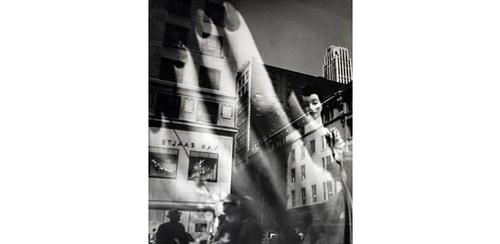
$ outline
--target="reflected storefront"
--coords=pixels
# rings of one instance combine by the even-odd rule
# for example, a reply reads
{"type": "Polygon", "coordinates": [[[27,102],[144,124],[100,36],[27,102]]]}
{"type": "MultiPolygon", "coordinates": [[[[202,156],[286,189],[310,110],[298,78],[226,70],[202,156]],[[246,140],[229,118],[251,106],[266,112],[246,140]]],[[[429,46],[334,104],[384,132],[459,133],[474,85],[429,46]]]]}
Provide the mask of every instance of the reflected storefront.
{"type": "Polygon", "coordinates": [[[201,239],[206,238],[208,233],[213,232],[214,228],[217,202],[230,192],[233,137],[208,133],[154,127],[150,128],[149,159],[149,232],[170,220],[166,217],[169,210],[178,209],[182,212],[180,221],[185,227],[187,232],[195,239],[201,239]]]}
{"type": "MultiPolygon", "coordinates": [[[[213,231],[214,221],[214,215],[213,211],[207,210],[185,210],[181,212],[181,217],[179,222],[185,226],[186,230],[194,239],[203,240],[207,240],[209,237],[209,233],[213,231]]],[[[169,221],[168,217],[167,219],[168,210],[162,209],[149,209],[149,230],[151,233],[154,229],[158,229],[158,226],[169,221]]]]}

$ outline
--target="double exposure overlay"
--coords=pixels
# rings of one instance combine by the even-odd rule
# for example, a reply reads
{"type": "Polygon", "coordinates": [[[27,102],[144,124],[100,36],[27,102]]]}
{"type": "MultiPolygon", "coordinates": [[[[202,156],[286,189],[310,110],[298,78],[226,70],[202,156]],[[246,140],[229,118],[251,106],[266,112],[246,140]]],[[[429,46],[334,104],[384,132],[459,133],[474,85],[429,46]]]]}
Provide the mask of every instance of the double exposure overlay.
{"type": "Polygon", "coordinates": [[[350,18],[351,2],[342,0],[243,1],[197,0],[150,0],[149,5],[149,230],[149,243],[352,243],[352,75],[350,18]],[[303,53],[312,48],[321,50],[319,55],[310,55],[318,62],[316,75],[308,66],[310,57],[303,53]],[[288,47],[275,47],[276,43],[289,43],[288,47]],[[298,11],[304,11],[304,16],[293,15],[298,11]],[[274,29],[281,22],[280,32],[274,29]],[[279,5],[284,11],[275,11],[279,5]],[[328,16],[333,18],[316,22],[328,16]],[[297,34],[289,35],[292,30],[297,34]]]}

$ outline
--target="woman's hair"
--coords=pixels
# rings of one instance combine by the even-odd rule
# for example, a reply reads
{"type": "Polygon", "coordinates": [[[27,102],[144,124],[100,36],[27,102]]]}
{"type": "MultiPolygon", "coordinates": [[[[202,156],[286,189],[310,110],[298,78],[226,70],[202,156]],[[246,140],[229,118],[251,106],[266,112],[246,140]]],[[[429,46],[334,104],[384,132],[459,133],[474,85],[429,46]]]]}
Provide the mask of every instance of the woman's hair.
{"type": "Polygon", "coordinates": [[[309,96],[312,94],[317,94],[321,102],[322,100],[323,102],[325,95],[326,91],[322,91],[318,86],[312,85],[306,85],[304,88],[303,92],[303,96],[309,96]]]}

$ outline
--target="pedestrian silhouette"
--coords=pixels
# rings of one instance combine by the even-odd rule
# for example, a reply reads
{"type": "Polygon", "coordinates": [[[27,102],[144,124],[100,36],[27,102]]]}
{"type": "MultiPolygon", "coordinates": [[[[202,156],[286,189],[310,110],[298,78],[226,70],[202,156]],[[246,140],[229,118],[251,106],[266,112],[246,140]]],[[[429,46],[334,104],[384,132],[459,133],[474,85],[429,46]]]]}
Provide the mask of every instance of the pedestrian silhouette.
{"type": "Polygon", "coordinates": [[[183,225],[179,222],[181,214],[177,209],[169,211],[167,216],[170,220],[170,222],[164,223],[159,226],[156,238],[156,244],[188,244],[188,236],[183,225]]]}

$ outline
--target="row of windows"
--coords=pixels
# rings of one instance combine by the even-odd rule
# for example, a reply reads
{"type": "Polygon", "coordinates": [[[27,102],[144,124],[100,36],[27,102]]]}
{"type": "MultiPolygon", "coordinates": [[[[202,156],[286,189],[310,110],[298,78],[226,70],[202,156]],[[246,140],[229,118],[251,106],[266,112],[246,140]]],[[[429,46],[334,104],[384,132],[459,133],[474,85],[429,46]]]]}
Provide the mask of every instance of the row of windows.
{"type": "MultiPolygon", "coordinates": [[[[183,62],[164,58],[161,59],[160,74],[160,79],[179,83],[183,83],[183,69],[185,64],[183,62]]],[[[198,71],[198,86],[204,88],[219,90],[220,88],[220,81],[221,71],[217,69],[211,68],[201,65],[200,64],[198,71]]]]}
{"type": "MultiPolygon", "coordinates": [[[[165,27],[163,42],[163,46],[171,46],[183,48],[188,47],[192,49],[198,49],[192,47],[188,40],[189,38],[189,29],[184,27],[179,26],[167,23],[165,27]]],[[[216,55],[221,55],[221,51],[224,43],[223,37],[219,36],[212,35],[208,33],[202,33],[202,41],[200,44],[200,50],[206,53],[216,55]]]]}
{"type": "MultiPolygon", "coordinates": [[[[329,155],[325,157],[320,158],[322,159],[322,167],[323,171],[327,171],[328,165],[332,163],[332,157],[329,155]]],[[[300,168],[301,180],[305,179],[306,177],[306,170],[305,165],[301,165],[300,168]]],[[[296,182],[296,170],[295,168],[291,168],[291,175],[290,173],[291,178],[290,179],[292,183],[296,182]]]]}
{"type": "MultiPolygon", "coordinates": [[[[157,178],[177,179],[178,168],[179,150],[166,148],[150,147],[149,152],[149,177],[157,178]]],[[[218,154],[205,152],[190,151],[189,154],[188,180],[196,180],[200,179],[212,182],[217,182],[217,174],[218,154]]]]}
{"type": "Polygon", "coordinates": [[[163,116],[170,119],[180,119],[182,113],[182,118],[199,122],[217,124],[219,118],[226,120],[232,120],[234,116],[234,106],[227,104],[220,104],[216,102],[204,100],[199,100],[189,97],[182,97],[174,95],[161,93],[156,93],[150,92],[150,115],[158,117],[162,117],[163,116]]]}
{"type": "MultiPolygon", "coordinates": [[[[335,187],[336,188],[334,181],[330,180],[322,183],[323,191],[323,201],[325,201],[331,198],[334,194],[334,190],[338,190],[333,188],[335,187]]],[[[311,186],[311,197],[312,203],[314,203],[318,202],[318,198],[317,189],[316,183],[311,186]]],[[[307,202],[306,188],[302,186],[301,191],[301,204],[306,206],[307,202]]],[[[297,205],[296,198],[296,194],[295,190],[291,190],[291,199],[292,207],[298,206],[297,205]]]]}
{"type": "MultiPolygon", "coordinates": [[[[312,154],[316,153],[316,140],[314,139],[309,142],[309,147],[307,148],[306,147],[305,145],[299,147],[301,159],[304,159],[305,157],[305,152],[308,148],[309,153],[312,154]]],[[[296,162],[296,160],[295,149],[292,149],[291,152],[291,159],[290,159],[292,163],[296,162]]],[[[326,147],[326,140],[324,136],[321,137],[322,145],[322,146],[323,151],[326,147]]]]}
{"type": "MultiPolygon", "coordinates": [[[[191,17],[191,0],[152,0],[152,8],[157,8],[165,10],[170,14],[185,17],[191,17]]],[[[204,10],[205,14],[204,21],[206,22],[210,22],[210,20],[215,24],[220,26],[224,26],[224,22],[225,10],[223,5],[209,1],[205,1],[205,6],[204,10]]]]}
{"type": "Polygon", "coordinates": [[[189,0],[153,0],[152,3],[152,8],[157,8],[165,10],[170,13],[176,15],[180,16],[189,17],[190,15],[191,5],[191,1],[189,0]]]}
{"type": "MultiPolygon", "coordinates": [[[[301,179],[302,180],[306,178],[306,172],[305,165],[301,165],[300,167],[301,179]]],[[[296,182],[296,172],[295,168],[292,168],[291,171],[291,183],[296,182]]]]}

